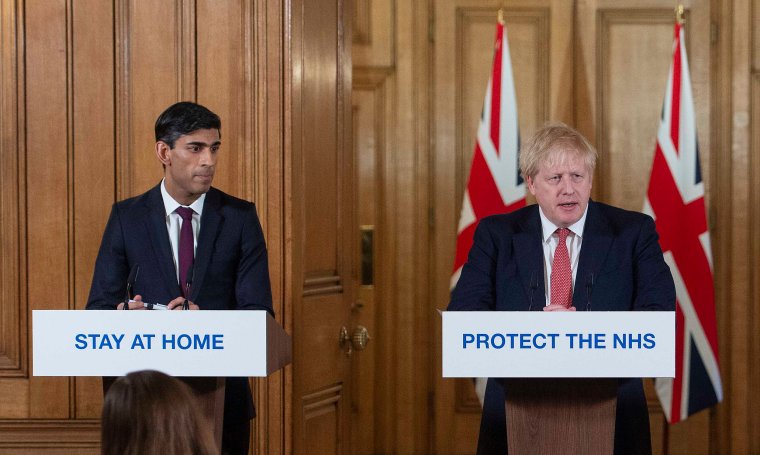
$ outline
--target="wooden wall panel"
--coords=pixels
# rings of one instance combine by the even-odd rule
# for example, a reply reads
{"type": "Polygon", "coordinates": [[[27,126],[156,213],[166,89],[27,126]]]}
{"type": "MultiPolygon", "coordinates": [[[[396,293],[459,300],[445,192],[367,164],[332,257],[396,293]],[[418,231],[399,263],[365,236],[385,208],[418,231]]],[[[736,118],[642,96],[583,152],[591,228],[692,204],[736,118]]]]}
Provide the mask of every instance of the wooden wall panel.
{"type": "Polygon", "coordinates": [[[213,185],[232,194],[251,197],[250,191],[245,191],[244,182],[251,182],[250,171],[251,136],[249,107],[252,107],[250,94],[251,88],[249,71],[250,63],[250,55],[246,51],[252,44],[246,37],[246,25],[250,27],[250,11],[246,11],[246,2],[238,0],[231,0],[223,2],[203,0],[197,0],[197,101],[215,112],[223,119],[222,136],[222,151],[217,164],[217,177],[213,185]]]}
{"type": "MultiPolygon", "coordinates": [[[[749,206],[750,212],[750,222],[749,231],[753,234],[750,238],[749,256],[754,259],[750,277],[751,283],[751,293],[748,299],[749,302],[756,302],[760,301],[760,245],[760,191],[755,190],[751,193],[749,206]]],[[[760,68],[755,68],[752,73],[751,92],[752,103],[750,117],[752,121],[750,160],[751,161],[749,182],[760,182],[760,68]]],[[[760,399],[753,393],[750,398],[749,409],[750,421],[748,425],[750,433],[748,437],[750,442],[749,453],[760,453],[760,399]]],[[[749,359],[760,359],[760,310],[753,308],[750,324],[750,344],[749,359]]],[[[751,361],[750,380],[747,386],[749,390],[758,390],[760,386],[760,362],[751,361]]],[[[752,8],[756,16],[760,18],[760,2],[756,1],[752,8]]],[[[760,41],[756,41],[752,51],[756,55],[760,55],[760,41]]]]}
{"type": "MultiPolygon", "coordinates": [[[[273,0],[258,0],[252,4],[245,2],[244,16],[246,43],[245,53],[250,63],[246,68],[245,84],[253,87],[246,92],[246,127],[244,147],[250,150],[251,160],[248,167],[251,178],[245,177],[243,195],[252,194],[267,241],[269,265],[273,297],[273,307],[278,321],[288,333],[293,333],[292,303],[286,283],[286,239],[289,234],[285,229],[285,181],[291,175],[286,171],[285,126],[286,94],[285,67],[290,46],[287,22],[285,18],[287,1],[273,0]]],[[[254,380],[252,390],[257,410],[257,416],[252,425],[253,453],[260,454],[292,453],[292,421],[291,410],[293,371],[290,365],[282,371],[275,372],[265,380],[254,380]]]]}
{"type": "Polygon", "coordinates": [[[372,231],[372,258],[363,257],[363,248],[357,248],[356,259],[361,268],[358,275],[363,278],[364,260],[371,269],[371,284],[365,284],[363,279],[357,290],[357,303],[352,310],[356,323],[366,327],[372,337],[371,346],[352,362],[352,420],[355,424],[352,429],[352,454],[391,453],[396,410],[394,392],[398,383],[411,373],[398,371],[393,353],[398,340],[404,336],[393,322],[394,315],[403,305],[392,298],[391,286],[394,274],[392,237],[394,211],[388,204],[387,188],[393,180],[385,167],[396,164],[389,159],[388,140],[396,132],[389,129],[395,117],[390,107],[394,104],[388,99],[392,92],[393,82],[392,69],[384,67],[354,67],[352,101],[353,105],[354,149],[357,189],[356,205],[357,217],[353,240],[354,245],[362,245],[362,231],[372,231]]]}
{"type": "Polygon", "coordinates": [[[347,404],[341,384],[312,393],[303,397],[304,439],[309,442],[307,453],[336,454],[347,453],[348,439],[345,434],[345,428],[343,415],[346,411],[347,404]]]}
{"type": "MultiPolygon", "coordinates": [[[[674,15],[671,3],[654,0],[638,3],[635,8],[628,3],[615,0],[601,0],[580,4],[577,13],[578,36],[575,53],[580,60],[575,68],[576,108],[575,125],[599,148],[600,165],[595,176],[593,198],[630,209],[640,210],[649,173],[668,70],[672,56],[671,51],[674,15]]],[[[709,173],[710,143],[710,71],[709,1],[685,2],[687,22],[685,29],[695,103],[703,175],[709,173]]],[[[706,191],[711,179],[705,178],[706,191]]]]}
{"type": "Polygon", "coordinates": [[[158,183],[163,175],[162,168],[155,155],[154,123],[156,118],[166,107],[180,100],[194,100],[195,93],[194,84],[188,82],[189,77],[183,77],[184,72],[195,72],[194,61],[187,62],[187,57],[195,55],[193,34],[194,26],[194,2],[190,0],[158,1],[119,0],[115,3],[116,43],[116,55],[117,165],[117,200],[140,194],[158,183]]]}
{"type": "Polygon", "coordinates": [[[396,37],[395,32],[395,2],[391,0],[354,0],[352,58],[354,67],[389,67],[395,64],[396,37]]]}
{"type": "Polygon", "coordinates": [[[755,394],[752,388],[752,366],[758,359],[751,356],[752,334],[758,330],[752,324],[756,300],[750,300],[752,290],[751,279],[753,269],[757,268],[757,260],[747,254],[752,238],[750,215],[753,211],[751,194],[756,191],[750,170],[751,135],[758,122],[751,122],[752,7],[749,1],[714,2],[718,24],[718,59],[714,68],[717,89],[721,93],[714,98],[718,120],[714,134],[719,140],[714,161],[715,168],[712,174],[718,177],[716,189],[712,195],[716,202],[711,209],[715,214],[713,221],[718,242],[712,244],[719,257],[714,258],[716,273],[721,370],[725,396],[723,404],[716,409],[717,421],[711,436],[717,440],[713,446],[715,453],[751,453],[751,408],[755,394]]]}
{"type": "Polygon", "coordinates": [[[0,419],[20,419],[27,418],[29,413],[29,389],[28,378],[4,378],[0,379],[0,398],[3,404],[1,410],[0,419]]]}
{"type": "MultiPolygon", "coordinates": [[[[27,156],[46,157],[42,160],[36,159],[27,166],[25,180],[31,184],[27,197],[26,216],[29,228],[27,239],[27,254],[28,300],[30,309],[69,309],[72,289],[69,252],[72,248],[72,194],[70,170],[73,164],[71,122],[72,105],[69,96],[71,18],[69,6],[64,0],[26,3],[26,102],[25,106],[27,126],[25,139],[27,156]]],[[[64,419],[70,417],[69,379],[32,377],[29,380],[29,401],[28,416],[34,418],[64,419]]]]}
{"type": "MultiPolygon", "coordinates": [[[[84,309],[88,296],[99,244],[111,207],[115,199],[115,130],[113,124],[115,112],[114,96],[113,7],[111,3],[90,0],[85,2],[72,2],[71,65],[76,70],[71,73],[72,129],[73,165],[72,178],[73,255],[71,261],[75,287],[71,296],[72,308],[84,309]]],[[[100,378],[75,378],[71,388],[75,398],[72,418],[99,418],[102,404],[102,387],[100,378]]]]}
{"type": "MultiPolygon", "coordinates": [[[[23,117],[19,116],[19,99],[23,100],[23,77],[19,77],[19,46],[23,44],[23,37],[18,34],[16,10],[6,1],[0,3],[0,177],[3,181],[0,196],[0,298],[3,303],[0,307],[0,378],[24,376],[26,373],[24,328],[26,323],[21,289],[19,268],[22,260],[23,248],[20,242],[24,225],[19,216],[19,208],[23,206],[24,187],[20,185],[25,181],[19,178],[23,168],[23,154],[21,149],[23,132],[23,117]]],[[[0,379],[0,389],[3,385],[0,379]]]]}
{"type": "Polygon", "coordinates": [[[338,24],[338,6],[319,8],[305,1],[304,16],[315,15],[319,20],[306,20],[304,24],[303,79],[304,88],[300,114],[304,121],[303,136],[303,152],[304,186],[307,191],[303,194],[305,215],[304,220],[305,235],[304,248],[305,286],[328,289],[324,286],[341,286],[338,275],[338,259],[345,240],[338,236],[342,214],[340,205],[341,191],[340,169],[342,168],[338,119],[339,111],[337,77],[337,54],[334,48],[331,53],[328,46],[338,42],[338,28],[322,26],[326,24],[338,24]]]}
{"type": "Polygon", "coordinates": [[[94,420],[1,420],[0,425],[0,454],[4,455],[29,454],[37,454],[42,453],[59,455],[90,454],[94,455],[100,453],[99,441],[100,437],[99,421],[94,420]]]}
{"type": "MultiPolygon", "coordinates": [[[[751,233],[750,240],[749,256],[754,259],[751,269],[751,293],[748,297],[748,302],[760,302],[760,230],[760,193],[752,183],[760,181],[760,4],[760,0],[753,0],[750,7],[752,21],[751,34],[752,40],[750,52],[752,56],[751,79],[751,100],[750,123],[751,127],[750,160],[750,173],[747,184],[752,188],[749,201],[750,219],[749,232],[751,233]]],[[[750,419],[748,423],[749,433],[748,438],[749,442],[748,453],[760,453],[760,398],[755,394],[751,394],[748,412],[750,419]]],[[[749,322],[750,346],[749,359],[760,359],[760,310],[753,306],[752,316],[749,322]]],[[[760,362],[750,361],[751,367],[749,374],[750,381],[746,387],[750,390],[760,390],[760,362]]]]}
{"type": "Polygon", "coordinates": [[[602,201],[630,210],[642,211],[654,152],[654,148],[670,64],[672,60],[673,10],[613,10],[598,12],[598,57],[597,78],[599,82],[598,92],[599,132],[597,145],[600,155],[598,177],[594,182],[595,189],[602,201]]]}
{"type": "Polygon", "coordinates": [[[386,451],[392,453],[436,453],[433,444],[433,421],[430,415],[434,405],[432,381],[435,376],[437,364],[431,350],[435,344],[434,329],[438,323],[430,290],[431,238],[430,186],[434,171],[430,166],[434,143],[431,139],[433,95],[432,86],[434,25],[433,6],[436,2],[395,2],[397,34],[396,69],[390,116],[395,121],[387,127],[394,135],[387,139],[388,149],[385,174],[392,177],[387,180],[384,189],[387,199],[384,217],[388,229],[392,258],[388,272],[392,278],[390,300],[394,306],[392,320],[394,338],[386,342],[393,347],[395,383],[393,413],[387,415],[393,424],[393,445],[386,451]]]}
{"type": "MultiPolygon", "coordinates": [[[[361,90],[357,90],[358,79],[361,73],[354,69],[354,89],[352,93],[354,142],[357,188],[357,226],[354,230],[355,236],[352,240],[355,244],[361,245],[361,230],[365,229],[373,233],[373,246],[383,242],[377,237],[381,230],[377,219],[380,182],[378,171],[379,155],[383,153],[383,122],[384,116],[383,101],[377,95],[383,93],[382,84],[376,89],[371,85],[361,90]]],[[[358,455],[375,453],[376,412],[383,404],[376,398],[386,395],[389,386],[378,380],[379,346],[374,342],[372,347],[366,351],[352,363],[352,401],[351,405],[352,421],[356,423],[352,436],[351,453],[358,455]]],[[[372,285],[360,286],[356,293],[359,306],[353,308],[363,326],[367,327],[375,340],[384,341],[386,332],[379,338],[376,322],[378,306],[385,302],[380,302],[376,299],[373,273],[372,285]]],[[[360,248],[355,259],[363,266],[360,248]]],[[[375,260],[370,266],[375,270],[375,260]]]]}

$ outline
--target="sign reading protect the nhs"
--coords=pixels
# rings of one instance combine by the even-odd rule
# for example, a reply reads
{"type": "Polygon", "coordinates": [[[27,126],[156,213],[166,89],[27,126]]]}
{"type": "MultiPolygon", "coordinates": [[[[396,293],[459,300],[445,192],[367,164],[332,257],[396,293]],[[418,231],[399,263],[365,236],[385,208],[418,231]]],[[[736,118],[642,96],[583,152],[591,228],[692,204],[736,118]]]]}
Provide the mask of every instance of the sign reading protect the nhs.
{"type": "Polygon", "coordinates": [[[262,311],[48,311],[34,310],[33,315],[33,375],[38,376],[119,376],[135,370],[154,369],[176,376],[267,376],[266,364],[252,359],[266,359],[266,343],[262,341],[266,333],[266,312],[262,311]]]}
{"type": "Polygon", "coordinates": [[[442,312],[443,323],[442,338],[443,377],[675,377],[675,312],[442,312]]]}

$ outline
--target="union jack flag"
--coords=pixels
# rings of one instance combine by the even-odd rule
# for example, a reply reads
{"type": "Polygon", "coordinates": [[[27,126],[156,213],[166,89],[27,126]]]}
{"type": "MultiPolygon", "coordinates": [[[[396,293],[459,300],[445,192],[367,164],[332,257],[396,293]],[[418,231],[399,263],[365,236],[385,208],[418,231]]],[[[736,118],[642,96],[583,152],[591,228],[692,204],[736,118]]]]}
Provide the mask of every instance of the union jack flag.
{"type": "MultiPolygon", "coordinates": [[[[506,28],[500,16],[497,24],[492,71],[489,79],[482,111],[473,158],[459,221],[454,268],[449,286],[453,290],[457,283],[473,242],[474,232],[480,220],[487,216],[509,212],[525,206],[525,185],[519,171],[518,156],[520,141],[514,86],[506,28]]],[[[486,380],[476,380],[477,393],[482,403],[486,380]]]]}
{"type": "Polygon", "coordinates": [[[675,282],[677,302],[676,309],[676,361],[675,377],[655,380],[655,388],[669,423],[676,423],[722,400],[722,388],[719,365],[710,238],[707,224],[703,182],[701,174],[692,93],[682,24],[676,23],[672,65],[669,74],[654,158],[644,210],[655,218],[661,246],[675,282]]]}

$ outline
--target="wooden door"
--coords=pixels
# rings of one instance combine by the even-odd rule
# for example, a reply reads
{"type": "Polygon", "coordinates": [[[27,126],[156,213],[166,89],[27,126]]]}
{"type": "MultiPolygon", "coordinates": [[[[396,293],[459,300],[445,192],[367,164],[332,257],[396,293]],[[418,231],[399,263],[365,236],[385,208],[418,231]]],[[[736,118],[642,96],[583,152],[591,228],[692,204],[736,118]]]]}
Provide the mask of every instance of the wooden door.
{"type": "Polygon", "coordinates": [[[354,300],[354,255],[353,164],[351,142],[351,71],[349,1],[304,0],[291,3],[291,72],[290,129],[286,128],[292,151],[290,194],[292,249],[292,289],[294,342],[293,417],[293,448],[295,454],[348,454],[350,449],[350,342],[340,344],[341,332],[352,333],[351,306],[354,300]]]}

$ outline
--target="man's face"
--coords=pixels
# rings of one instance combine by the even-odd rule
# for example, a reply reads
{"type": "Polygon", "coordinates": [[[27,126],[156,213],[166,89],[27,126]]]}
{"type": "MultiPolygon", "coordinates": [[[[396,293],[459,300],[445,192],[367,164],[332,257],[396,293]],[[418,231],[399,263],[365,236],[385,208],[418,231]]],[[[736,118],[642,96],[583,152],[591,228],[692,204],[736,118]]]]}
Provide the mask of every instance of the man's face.
{"type": "Polygon", "coordinates": [[[527,182],[529,190],[535,197],[545,216],[553,223],[559,227],[567,227],[578,221],[584,213],[588,204],[592,185],[592,175],[580,154],[573,151],[567,151],[560,149],[549,154],[549,159],[540,163],[539,170],[535,177],[528,177],[527,182]]]}
{"type": "Polygon", "coordinates": [[[218,129],[201,129],[182,136],[175,141],[174,148],[169,148],[167,144],[161,141],[156,143],[156,152],[159,159],[165,166],[165,184],[168,192],[179,204],[188,205],[209,190],[214,176],[217,154],[221,144],[218,129]]]}

